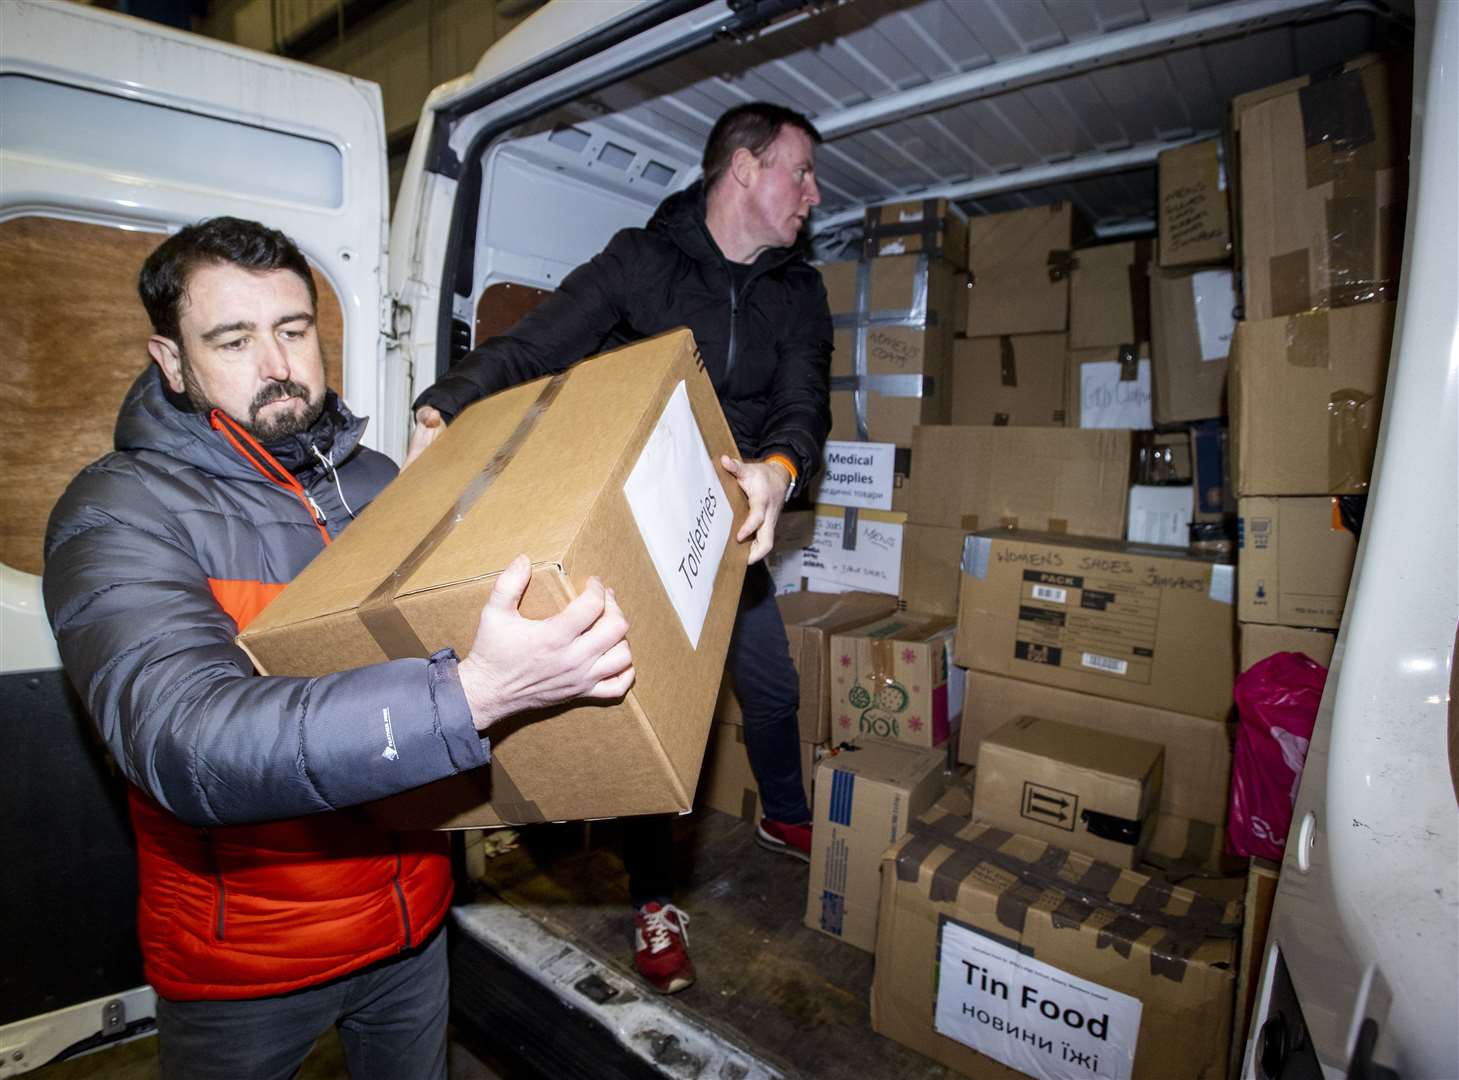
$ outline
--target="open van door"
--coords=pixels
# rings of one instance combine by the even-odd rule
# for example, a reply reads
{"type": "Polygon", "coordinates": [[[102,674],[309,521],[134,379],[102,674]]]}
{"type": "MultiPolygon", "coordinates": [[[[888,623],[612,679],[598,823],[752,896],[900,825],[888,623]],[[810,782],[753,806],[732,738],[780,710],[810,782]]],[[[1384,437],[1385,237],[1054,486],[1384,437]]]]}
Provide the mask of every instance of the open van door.
{"type": "Polygon", "coordinates": [[[151,329],[135,293],[140,263],[170,229],[217,214],[257,218],[292,235],[316,268],[328,378],[358,412],[376,419],[365,441],[381,447],[380,412],[394,401],[397,429],[405,403],[380,331],[384,310],[387,181],[381,96],[376,85],[73,3],[10,0],[0,7],[0,271],[7,284],[0,302],[0,381],[6,413],[0,432],[0,718],[7,763],[0,818],[7,864],[0,889],[0,923],[6,927],[7,953],[0,975],[0,1078],[31,1070],[63,1054],[151,1028],[154,998],[143,984],[135,937],[136,889],[133,848],[120,776],[106,759],[62,670],[40,599],[41,544],[49,510],[75,472],[111,448],[114,419],[126,388],[149,361],[143,344],[151,329]]]}

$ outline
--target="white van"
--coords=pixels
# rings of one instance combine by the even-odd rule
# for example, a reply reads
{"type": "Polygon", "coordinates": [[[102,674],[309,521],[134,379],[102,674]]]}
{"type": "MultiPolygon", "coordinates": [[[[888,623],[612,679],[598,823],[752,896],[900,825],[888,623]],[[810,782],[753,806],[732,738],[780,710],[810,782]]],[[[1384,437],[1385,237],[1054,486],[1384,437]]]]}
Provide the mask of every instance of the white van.
{"type": "MultiPolygon", "coordinates": [[[[331,383],[371,423],[366,442],[400,459],[407,444],[410,400],[480,339],[510,325],[531,299],[695,177],[702,143],[718,113],[742,100],[775,99],[808,113],[827,138],[817,164],[824,201],[811,224],[817,250],[833,257],[854,235],[865,207],[905,197],[950,197],[975,214],[1069,198],[1103,237],[1150,230],[1155,154],[1176,142],[1219,133],[1228,97],[1412,38],[1416,51],[1409,208],[1398,321],[1368,519],[1287,852],[1242,1076],[1459,1078],[1459,821],[1453,776],[1459,733],[1451,689],[1459,581],[1459,3],[1304,0],[554,0],[486,52],[474,71],[433,91],[416,130],[391,218],[380,90],[359,80],[60,0],[5,0],[0,9],[0,397],[7,412],[0,445],[0,699],[5,751],[0,1078],[149,1029],[152,1005],[132,942],[135,884],[130,842],[113,781],[63,676],[39,599],[40,545],[48,509],[73,473],[106,450],[120,395],[143,363],[147,323],[134,294],[135,267],[167,230],[217,213],[259,218],[295,237],[318,271],[331,383]]],[[[474,993],[470,968],[523,980],[507,1022],[561,1033],[570,1013],[634,1066],[582,1066],[581,1075],[761,1076],[873,1074],[865,1047],[846,1046],[844,1062],[808,1061],[716,1021],[710,1008],[644,1000],[612,965],[506,904],[468,904],[456,910],[458,994],[474,993]]]]}

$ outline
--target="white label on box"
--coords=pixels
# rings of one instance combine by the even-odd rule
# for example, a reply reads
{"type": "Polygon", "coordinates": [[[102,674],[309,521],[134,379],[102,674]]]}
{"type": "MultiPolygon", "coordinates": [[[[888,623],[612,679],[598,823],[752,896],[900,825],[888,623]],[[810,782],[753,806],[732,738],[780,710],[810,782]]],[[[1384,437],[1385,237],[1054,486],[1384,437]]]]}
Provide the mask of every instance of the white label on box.
{"type": "Polygon", "coordinates": [[[1232,271],[1228,270],[1200,271],[1192,275],[1191,280],[1201,358],[1204,363],[1226,358],[1229,354],[1235,324],[1234,313],[1235,301],[1232,271]]]}
{"type": "Polygon", "coordinates": [[[853,544],[846,545],[845,517],[817,514],[814,543],[802,551],[805,578],[840,586],[836,591],[856,590],[897,595],[900,589],[901,558],[903,531],[902,524],[870,520],[864,517],[858,519],[853,544]]]}
{"type": "Polygon", "coordinates": [[[1194,504],[1194,488],[1187,486],[1133,485],[1130,490],[1127,535],[1128,541],[1185,548],[1190,545],[1190,528],[1194,504]]]}
{"type": "Polygon", "coordinates": [[[940,926],[940,957],[935,1015],[936,1030],[1014,1069],[1041,1080],[1127,1080],[1131,1076],[1142,1013],[1140,1000],[1058,969],[945,917],[940,926]]]}
{"type": "Polygon", "coordinates": [[[693,647],[697,648],[719,568],[730,535],[732,511],[716,469],[692,414],[686,384],[681,381],[672,393],[624,485],[624,493],[660,579],[693,647]]]}
{"type": "Polygon", "coordinates": [[[1038,600],[1060,604],[1065,604],[1067,600],[1067,589],[1043,585],[1034,585],[1031,590],[1032,597],[1038,600]]]}
{"type": "Polygon", "coordinates": [[[785,552],[773,552],[765,559],[771,576],[776,595],[784,595],[801,591],[801,579],[803,575],[803,565],[802,548],[785,552]]]}
{"type": "Polygon", "coordinates": [[[828,441],[825,446],[824,469],[815,498],[818,503],[871,509],[890,510],[892,503],[895,444],[840,441],[828,441]]]}
{"type": "Polygon", "coordinates": [[[1082,661],[1083,666],[1097,670],[1123,676],[1128,672],[1128,663],[1123,660],[1107,657],[1095,653],[1083,652],[1082,661]]]}
{"type": "Polygon", "coordinates": [[[1081,395],[1080,424],[1081,428],[1136,429],[1149,429],[1153,426],[1150,363],[1148,359],[1138,359],[1135,380],[1121,380],[1122,364],[1115,360],[1080,364],[1080,391],[1081,395]]]}

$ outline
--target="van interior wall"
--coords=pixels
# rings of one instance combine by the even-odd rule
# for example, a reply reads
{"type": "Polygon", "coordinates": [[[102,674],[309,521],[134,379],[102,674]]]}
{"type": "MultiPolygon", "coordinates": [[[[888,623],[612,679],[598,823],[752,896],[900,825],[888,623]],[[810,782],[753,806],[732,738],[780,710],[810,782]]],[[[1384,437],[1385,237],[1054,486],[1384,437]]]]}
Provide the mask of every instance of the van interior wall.
{"type": "MultiPolygon", "coordinates": [[[[112,449],[115,417],[128,387],[149,361],[145,343],[152,330],[137,296],[136,281],[142,262],[161,240],[161,235],[54,218],[22,217],[0,222],[0,278],[8,284],[0,293],[0,339],[5,342],[4,363],[0,365],[0,398],[6,417],[0,435],[0,562],[27,573],[41,573],[44,532],[52,506],[79,470],[112,449]]],[[[319,303],[318,323],[329,385],[340,387],[343,325],[339,302],[331,286],[316,272],[319,303]]]]}

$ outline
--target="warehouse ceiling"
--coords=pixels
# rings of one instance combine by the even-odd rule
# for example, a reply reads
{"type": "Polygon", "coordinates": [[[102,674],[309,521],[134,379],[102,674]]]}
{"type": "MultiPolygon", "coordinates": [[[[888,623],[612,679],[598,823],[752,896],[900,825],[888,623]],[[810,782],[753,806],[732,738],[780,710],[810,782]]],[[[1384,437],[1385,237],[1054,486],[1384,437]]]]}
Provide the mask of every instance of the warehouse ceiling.
{"type": "Polygon", "coordinates": [[[1367,50],[1408,46],[1412,40],[1411,4],[1321,0],[853,0],[800,10],[746,38],[727,39],[596,94],[580,111],[604,126],[684,160],[696,160],[716,116],[734,104],[757,99],[779,100],[809,115],[827,138],[817,160],[823,203],[812,225],[823,243],[857,224],[866,205],[946,194],[972,215],[1069,199],[1102,236],[1152,229],[1155,200],[1154,158],[1160,149],[1219,132],[1231,96],[1340,63],[1367,50]]]}

